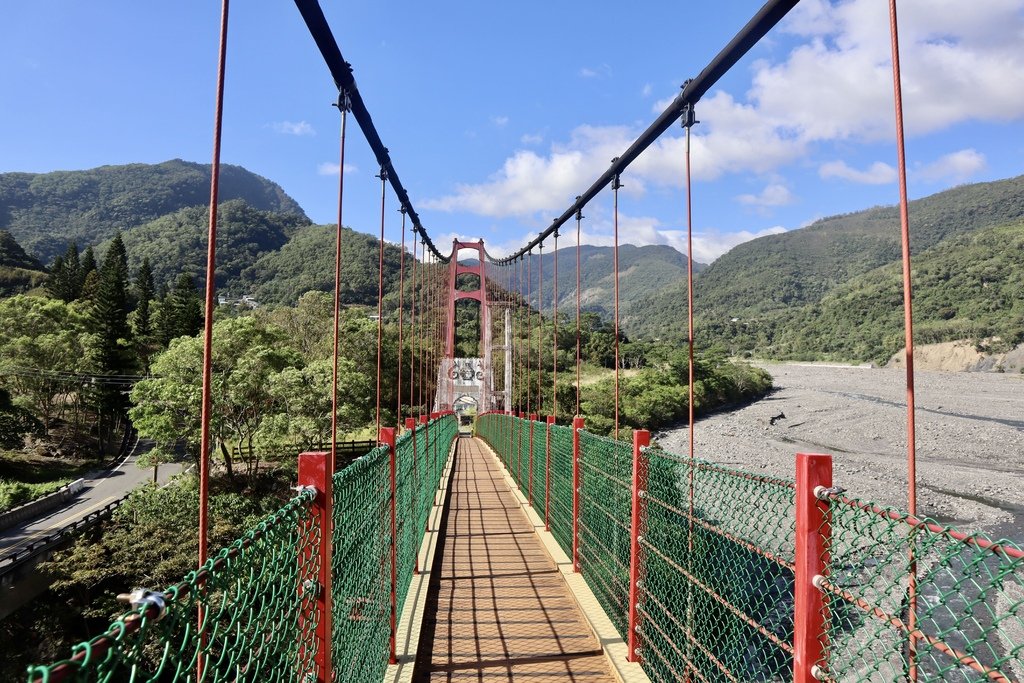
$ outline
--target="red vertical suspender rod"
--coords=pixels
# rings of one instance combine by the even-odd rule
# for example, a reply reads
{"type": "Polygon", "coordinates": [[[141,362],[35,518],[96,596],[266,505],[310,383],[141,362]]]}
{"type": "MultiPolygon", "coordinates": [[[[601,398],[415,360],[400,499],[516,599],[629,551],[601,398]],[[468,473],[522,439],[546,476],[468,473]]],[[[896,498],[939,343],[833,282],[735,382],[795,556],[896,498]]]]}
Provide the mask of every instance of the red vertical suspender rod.
{"type": "MultiPolygon", "coordinates": [[[[908,203],[900,59],[896,0],[890,0],[890,25],[898,174],[900,209],[905,346],[907,418],[907,442],[908,512],[912,515],[917,515],[916,470],[916,451],[914,346],[912,308],[912,281],[908,203]]],[[[914,546],[911,542],[909,560],[908,601],[908,633],[913,634],[916,628],[917,581],[914,546]]],[[[915,636],[911,635],[909,639],[909,650],[908,675],[910,681],[918,680],[917,649],[915,636]]]]}
{"type": "MultiPolygon", "coordinates": [[[[207,259],[206,267],[202,397],[201,418],[199,535],[198,566],[202,567],[207,562],[209,493],[210,443],[210,426],[212,402],[212,342],[215,295],[216,240],[221,146],[229,5],[229,0],[222,0],[219,41],[213,148],[211,172],[207,259]]],[[[200,652],[197,658],[197,680],[202,680],[205,661],[205,616],[201,604],[197,610],[198,630],[200,634],[200,652]]]]}
{"type": "Polygon", "coordinates": [[[382,352],[382,330],[383,312],[382,308],[383,290],[384,231],[385,223],[385,210],[387,183],[387,170],[382,166],[378,177],[381,181],[381,198],[379,252],[377,319],[377,356],[376,379],[376,433],[379,437],[381,433],[382,352]]]}
{"type": "Polygon", "coordinates": [[[396,397],[397,395],[396,421],[399,428],[403,427],[402,410],[402,358],[404,353],[403,344],[404,288],[406,218],[406,209],[402,205],[400,212],[402,216],[401,231],[400,272],[398,314],[397,374],[396,397]]]}
{"type": "Polygon", "coordinates": [[[618,228],[618,192],[621,186],[620,176],[615,174],[612,185],[614,200],[614,242],[613,259],[614,281],[614,331],[615,335],[614,346],[615,373],[614,378],[614,439],[618,439],[619,419],[619,389],[620,369],[619,346],[619,272],[618,257],[619,253],[618,228]]]}
{"type": "Polygon", "coordinates": [[[539,251],[538,262],[538,317],[537,374],[537,400],[536,409],[538,414],[543,414],[543,392],[542,369],[543,331],[543,241],[538,246],[539,251]]]}
{"type": "Polygon", "coordinates": [[[553,316],[552,314],[553,328],[552,361],[552,408],[551,415],[557,419],[557,373],[558,339],[558,257],[557,253],[558,249],[558,233],[557,229],[554,233],[553,268],[553,292],[552,296],[553,304],[553,316]]]}
{"type": "Polygon", "coordinates": [[[580,416],[581,376],[581,276],[580,272],[581,266],[580,250],[581,230],[581,222],[584,217],[580,208],[576,215],[576,400],[575,415],[580,416]]]}

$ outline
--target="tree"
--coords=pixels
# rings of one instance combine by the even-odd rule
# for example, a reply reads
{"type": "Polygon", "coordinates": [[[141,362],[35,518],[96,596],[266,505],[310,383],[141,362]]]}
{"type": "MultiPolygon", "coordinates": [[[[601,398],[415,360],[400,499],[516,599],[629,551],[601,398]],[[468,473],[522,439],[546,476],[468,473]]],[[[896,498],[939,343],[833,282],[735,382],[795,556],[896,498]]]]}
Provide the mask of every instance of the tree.
{"type": "Polygon", "coordinates": [[[93,247],[90,245],[83,254],[80,263],[79,276],[81,280],[82,286],[89,274],[98,270],[98,266],[93,247]]]}
{"type": "MultiPolygon", "coordinates": [[[[279,402],[271,390],[273,376],[286,368],[301,366],[301,357],[290,347],[282,330],[252,316],[219,320],[214,327],[212,366],[213,392],[211,427],[213,437],[222,444],[239,446],[244,453],[252,453],[252,448],[265,421],[279,410],[279,402]]],[[[199,456],[202,371],[202,340],[197,337],[185,337],[174,340],[169,349],[155,358],[152,367],[154,378],[140,381],[132,391],[131,419],[141,435],[155,440],[157,455],[172,458],[176,444],[183,443],[188,454],[195,458],[199,456]]],[[[234,458],[229,448],[223,448],[222,453],[227,474],[235,475],[234,458]]],[[[259,461],[244,455],[248,474],[255,473],[259,461]]]]}
{"type": "Polygon", "coordinates": [[[133,285],[136,306],[133,319],[133,331],[141,364],[144,370],[148,370],[149,364],[149,358],[152,352],[153,323],[151,311],[151,303],[154,297],[154,283],[152,270],[148,258],[145,258],[136,273],[133,285]]]}
{"type": "Polygon", "coordinates": [[[61,414],[69,397],[79,400],[78,382],[67,374],[81,371],[85,355],[82,341],[86,336],[86,319],[76,304],[69,305],[60,300],[18,295],[0,301],[0,371],[3,375],[3,384],[10,389],[16,404],[29,409],[43,424],[44,432],[48,433],[53,419],[61,414]]]}
{"type": "Polygon", "coordinates": [[[183,336],[195,336],[203,326],[202,308],[193,277],[189,274],[183,272],[178,278],[174,286],[162,300],[156,322],[156,333],[161,344],[167,347],[173,339],[183,336]]]}

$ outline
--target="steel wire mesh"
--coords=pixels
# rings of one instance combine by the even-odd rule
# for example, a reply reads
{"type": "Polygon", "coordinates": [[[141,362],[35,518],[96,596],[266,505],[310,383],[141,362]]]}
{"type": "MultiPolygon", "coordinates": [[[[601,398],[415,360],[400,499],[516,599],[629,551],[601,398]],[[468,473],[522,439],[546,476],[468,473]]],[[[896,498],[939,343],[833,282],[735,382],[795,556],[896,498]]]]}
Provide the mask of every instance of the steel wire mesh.
{"type": "Polygon", "coordinates": [[[340,680],[363,681],[378,680],[383,674],[387,663],[390,626],[390,512],[389,449],[381,445],[354,462],[334,476],[333,593],[333,660],[336,671],[345,672],[346,678],[340,680]]]}
{"type": "Polygon", "coordinates": [[[579,534],[579,555],[582,575],[621,636],[625,638],[627,633],[630,548],[632,448],[630,444],[595,435],[580,431],[580,470],[581,476],[579,534]]]}
{"type": "Polygon", "coordinates": [[[707,681],[786,681],[792,676],[794,485],[790,482],[729,469],[701,461],[693,461],[656,449],[647,449],[646,515],[640,531],[643,575],[639,590],[642,660],[646,671],[656,680],[677,680],[681,673],[692,673],[707,681]]]}
{"type": "Polygon", "coordinates": [[[571,428],[551,425],[551,469],[550,520],[550,530],[564,552],[571,557],[572,551],[572,478],[573,434],[571,428]]]}
{"type": "Polygon", "coordinates": [[[194,680],[200,654],[204,662],[204,681],[266,680],[271,681],[293,681],[315,672],[315,640],[299,636],[315,631],[314,594],[299,592],[300,577],[317,575],[320,555],[308,549],[319,547],[321,528],[308,514],[315,492],[301,493],[229,546],[210,557],[201,570],[188,573],[182,582],[166,589],[166,611],[162,619],[156,619],[155,608],[141,607],[122,614],[104,634],[73,647],[70,658],[48,665],[29,667],[28,681],[70,680],[79,681],[167,681],[194,680]],[[204,614],[202,627],[197,627],[196,619],[200,606],[204,614]]]}
{"type": "Polygon", "coordinates": [[[1024,681],[1024,551],[1009,541],[992,542],[982,535],[967,535],[927,520],[918,520],[902,512],[846,498],[832,496],[829,507],[830,532],[825,525],[825,657],[819,664],[832,681],[877,681],[910,680],[912,668],[917,681],[1024,681]]]}

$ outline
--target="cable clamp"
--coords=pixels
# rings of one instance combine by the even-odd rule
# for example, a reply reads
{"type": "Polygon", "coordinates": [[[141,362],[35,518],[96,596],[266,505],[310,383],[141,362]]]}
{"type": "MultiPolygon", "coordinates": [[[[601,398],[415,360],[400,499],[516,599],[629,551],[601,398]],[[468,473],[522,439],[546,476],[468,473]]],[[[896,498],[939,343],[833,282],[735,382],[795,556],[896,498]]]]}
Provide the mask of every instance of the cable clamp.
{"type": "Polygon", "coordinates": [[[816,486],[813,493],[816,498],[820,500],[826,500],[833,496],[837,496],[845,493],[846,489],[840,486],[825,487],[823,486],[816,486]]]}
{"type": "Polygon", "coordinates": [[[813,577],[811,582],[813,586],[819,590],[824,591],[824,586],[826,581],[826,577],[820,574],[818,574],[813,577]]]}
{"type": "Polygon", "coordinates": [[[315,493],[317,492],[317,488],[312,485],[298,485],[290,488],[299,494],[302,494],[311,491],[315,493]]]}
{"type": "Polygon", "coordinates": [[[811,676],[817,680],[826,680],[827,676],[825,672],[821,667],[817,665],[813,665],[810,672],[811,676]]]}
{"type": "Polygon", "coordinates": [[[347,89],[340,89],[337,103],[332,103],[332,106],[337,107],[340,112],[351,112],[351,99],[347,89]]]}
{"type": "Polygon", "coordinates": [[[151,617],[153,621],[159,621],[165,616],[167,609],[165,593],[139,588],[128,594],[120,594],[116,597],[118,601],[129,603],[134,610],[138,610],[143,617],[146,617],[150,607],[155,607],[157,611],[155,617],[151,617]]]}

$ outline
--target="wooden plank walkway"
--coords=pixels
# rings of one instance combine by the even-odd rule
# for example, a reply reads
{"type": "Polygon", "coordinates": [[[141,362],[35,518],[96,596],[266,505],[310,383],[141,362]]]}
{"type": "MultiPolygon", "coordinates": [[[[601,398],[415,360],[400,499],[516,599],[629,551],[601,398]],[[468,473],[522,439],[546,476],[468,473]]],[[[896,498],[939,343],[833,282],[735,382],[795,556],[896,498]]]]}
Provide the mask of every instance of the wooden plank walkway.
{"type": "Polygon", "coordinates": [[[527,518],[506,485],[497,462],[482,443],[475,439],[459,439],[448,510],[442,521],[445,530],[436,555],[413,681],[569,681],[577,683],[612,683],[616,681],[598,643],[580,613],[560,573],[543,548],[527,518]]]}

